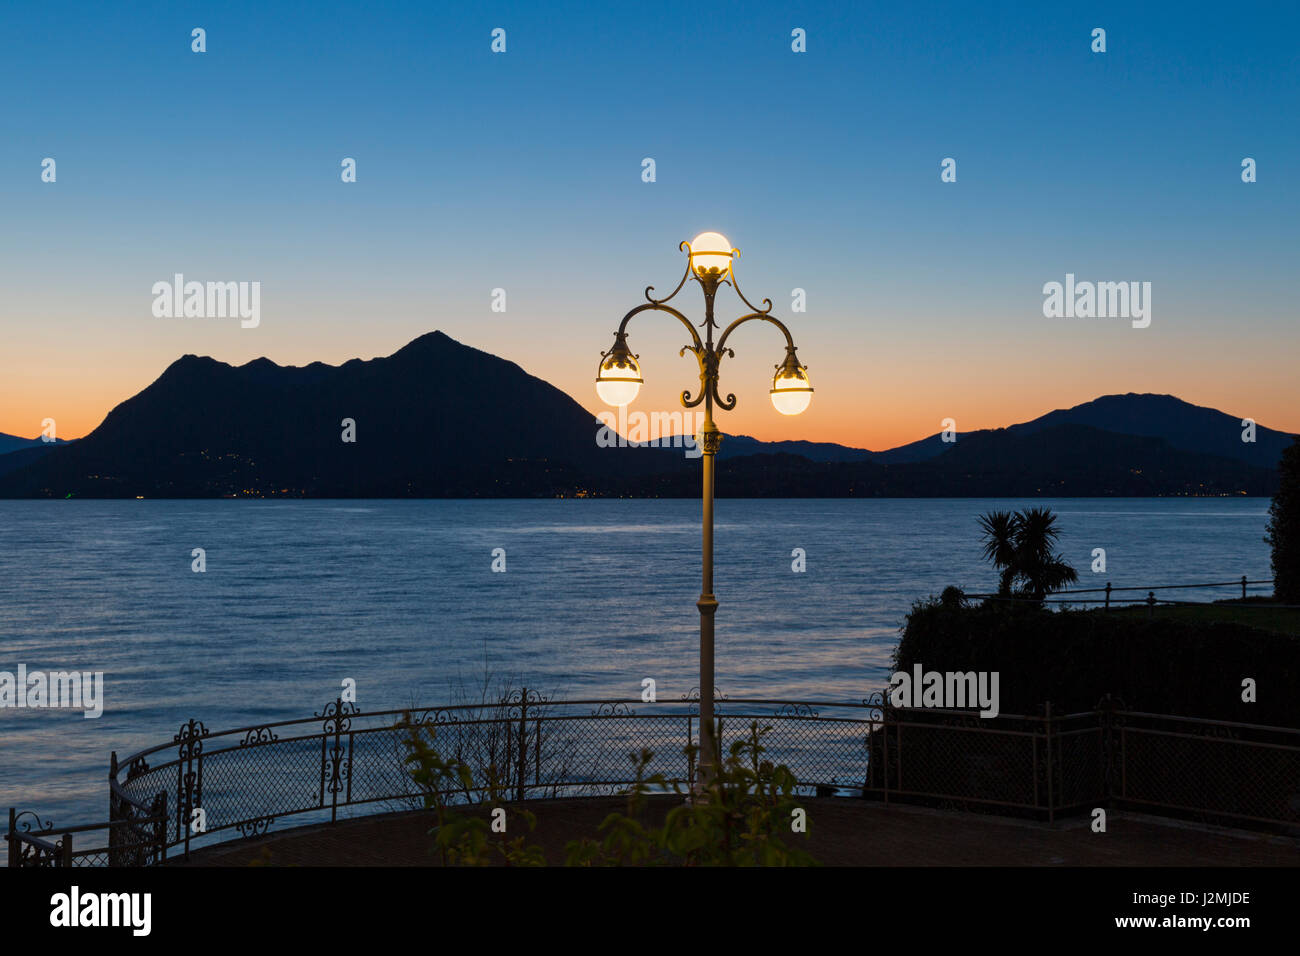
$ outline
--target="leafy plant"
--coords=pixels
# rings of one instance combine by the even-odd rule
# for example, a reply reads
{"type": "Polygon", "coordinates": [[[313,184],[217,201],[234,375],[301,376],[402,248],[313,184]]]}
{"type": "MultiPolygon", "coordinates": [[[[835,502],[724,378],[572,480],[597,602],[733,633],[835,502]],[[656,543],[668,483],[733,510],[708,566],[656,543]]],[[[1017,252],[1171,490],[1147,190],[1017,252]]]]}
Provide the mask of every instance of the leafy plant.
{"type": "MultiPolygon", "coordinates": [[[[732,744],[725,759],[716,754],[712,770],[695,793],[674,784],[671,791],[687,800],[669,811],[661,828],[647,827],[641,819],[647,797],[656,790],[663,792],[670,790],[662,775],[646,776],[645,771],[654,754],[647,750],[633,756],[637,779],[629,794],[629,814],[611,813],[600,826],[605,835],[601,842],[585,839],[568,843],[568,865],[606,865],[765,866],[816,865],[815,859],[804,849],[787,843],[782,835],[792,832],[798,782],[788,767],[763,758],[762,738],[772,730],[751,721],[748,735],[732,744]]],[[[694,759],[696,746],[686,747],[688,759],[694,759]]]]}
{"type": "Polygon", "coordinates": [[[566,845],[566,865],[573,866],[645,865],[666,864],[671,862],[663,848],[659,833],[644,824],[647,799],[652,792],[670,792],[669,784],[661,774],[648,775],[646,771],[653,758],[653,752],[644,748],[638,754],[629,755],[635,767],[635,783],[628,789],[628,813],[611,812],[598,827],[605,837],[599,842],[590,838],[571,841],[566,845]]]}
{"type": "MultiPolygon", "coordinates": [[[[486,866],[498,858],[508,866],[543,866],[546,862],[541,847],[527,844],[526,836],[495,839],[488,821],[480,813],[468,814],[461,810],[470,803],[451,799],[454,795],[468,795],[483,791],[487,797],[478,807],[486,806],[492,811],[503,809],[505,790],[501,776],[494,764],[487,767],[485,787],[476,787],[472,767],[460,758],[445,759],[432,744],[437,732],[434,728],[413,723],[406,712],[399,725],[406,729],[407,764],[412,765],[411,776],[424,792],[424,807],[435,812],[436,822],[429,832],[434,838],[434,847],[443,865],[486,866]],[[422,732],[427,730],[429,741],[422,732]]],[[[531,811],[515,809],[512,817],[522,821],[530,832],[536,828],[536,817],[531,811]]]]}
{"type": "MultiPolygon", "coordinates": [[[[628,790],[627,812],[611,812],[599,826],[602,839],[583,838],[566,844],[566,865],[585,866],[685,865],[690,866],[816,865],[814,858],[802,848],[785,842],[799,806],[796,777],[787,766],[764,758],[763,738],[772,730],[751,722],[747,736],[731,745],[725,759],[717,752],[711,773],[694,792],[648,771],[654,754],[646,749],[630,756],[635,766],[634,784],[628,790]],[[684,800],[669,811],[660,827],[646,824],[649,796],[674,793],[684,800]]],[[[445,758],[434,745],[436,727],[412,722],[408,712],[401,720],[412,778],[422,788],[424,807],[435,812],[434,849],[444,866],[484,866],[499,861],[512,866],[538,866],[547,864],[541,847],[527,843],[527,835],[499,839],[481,812],[467,813],[465,807],[503,809],[509,789],[495,765],[488,766],[482,785],[476,783],[472,766],[458,757],[445,758]],[[481,803],[471,803],[474,794],[485,794],[481,803]]],[[[535,814],[515,807],[511,819],[524,821],[529,833],[537,827],[535,814]]],[[[693,745],[684,749],[692,764],[699,749],[693,745]]]]}

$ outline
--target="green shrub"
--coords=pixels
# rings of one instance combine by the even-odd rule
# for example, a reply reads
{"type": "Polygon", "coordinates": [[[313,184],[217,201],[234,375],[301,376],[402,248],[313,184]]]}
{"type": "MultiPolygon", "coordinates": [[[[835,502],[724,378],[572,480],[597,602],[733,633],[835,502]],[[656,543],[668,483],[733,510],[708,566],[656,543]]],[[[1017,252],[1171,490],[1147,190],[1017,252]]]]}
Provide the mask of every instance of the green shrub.
{"type": "MultiPolygon", "coordinates": [[[[568,843],[568,865],[799,866],[816,865],[815,859],[802,848],[786,843],[784,835],[792,832],[793,814],[799,807],[796,797],[798,782],[788,767],[763,759],[762,739],[771,730],[752,721],[747,737],[732,744],[725,759],[714,760],[715,771],[698,793],[689,794],[675,783],[671,789],[661,775],[644,775],[653,754],[647,749],[631,756],[636,767],[636,781],[629,794],[628,814],[611,813],[600,826],[605,838],[599,842],[586,838],[568,843]],[[661,828],[648,827],[643,821],[646,798],[655,791],[676,793],[688,801],[670,810],[661,828]]],[[[688,760],[694,758],[696,747],[687,747],[688,760]]]]}
{"type": "Polygon", "coordinates": [[[1001,713],[1037,715],[1049,700],[1058,714],[1091,710],[1107,692],[1121,699],[1129,709],[1194,717],[1300,727],[1300,700],[1293,691],[1300,683],[1300,639],[1230,622],[1174,620],[1158,615],[1148,621],[1145,610],[1047,610],[1029,603],[995,602],[977,606],[932,599],[916,603],[908,616],[894,654],[893,669],[910,671],[915,664],[937,671],[998,671],[1001,713]],[[1258,682],[1258,703],[1246,703],[1240,699],[1244,677],[1258,682]]]}
{"type": "MultiPolygon", "coordinates": [[[[581,838],[567,843],[567,866],[615,865],[760,866],[816,865],[812,855],[782,839],[792,831],[793,812],[798,809],[797,780],[788,767],[763,759],[762,739],[772,729],[752,722],[747,737],[732,744],[725,759],[718,758],[710,782],[693,795],[658,775],[645,774],[654,754],[647,750],[631,755],[636,768],[634,785],[628,791],[628,812],[609,814],[599,827],[604,839],[581,838]],[[654,793],[674,793],[689,800],[669,811],[661,827],[651,827],[644,822],[647,798],[654,793]]],[[[506,865],[535,866],[547,864],[541,848],[527,843],[527,835],[497,839],[482,814],[464,812],[471,805],[451,795],[485,794],[484,804],[495,810],[503,805],[506,792],[494,767],[487,768],[485,786],[477,787],[472,769],[465,761],[443,758],[434,745],[435,728],[413,724],[406,713],[398,726],[404,729],[411,776],[424,792],[424,807],[435,812],[434,849],[444,866],[484,866],[499,861],[506,865]]],[[[511,815],[524,820],[530,833],[536,827],[536,815],[516,807],[511,815]]],[[[697,747],[685,747],[689,761],[694,759],[697,747]]]]}
{"type": "Polygon", "coordinates": [[[1300,604],[1300,435],[1284,450],[1279,467],[1280,485],[1270,505],[1266,541],[1271,545],[1271,565],[1274,578],[1274,592],[1276,600],[1285,604],[1300,604]]]}
{"type": "MultiPolygon", "coordinates": [[[[468,763],[455,759],[445,760],[433,745],[436,730],[412,723],[409,713],[404,715],[398,725],[406,730],[407,763],[412,765],[411,776],[424,792],[424,807],[436,813],[436,824],[429,832],[434,838],[434,851],[439,855],[442,865],[486,866],[498,859],[510,866],[541,866],[547,863],[540,847],[527,845],[525,835],[507,839],[495,839],[490,836],[490,823],[479,814],[464,813],[462,809],[472,804],[450,801],[449,795],[457,792],[466,794],[483,793],[486,799],[482,802],[492,810],[501,808],[504,802],[505,789],[494,764],[485,770],[486,781],[483,790],[476,788],[472,769],[468,763]],[[427,730],[430,739],[426,741],[422,730],[427,730]]],[[[530,832],[536,827],[536,816],[529,811],[516,809],[513,817],[523,820],[530,832]]]]}

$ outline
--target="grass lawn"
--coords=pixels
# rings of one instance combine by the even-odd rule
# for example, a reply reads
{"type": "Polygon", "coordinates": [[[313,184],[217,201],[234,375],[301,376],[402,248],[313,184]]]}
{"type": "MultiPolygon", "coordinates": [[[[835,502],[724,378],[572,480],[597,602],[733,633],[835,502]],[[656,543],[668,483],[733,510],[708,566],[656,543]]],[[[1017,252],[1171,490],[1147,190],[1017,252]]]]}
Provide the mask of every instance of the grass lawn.
{"type": "Polygon", "coordinates": [[[1285,608],[1262,599],[1250,598],[1245,601],[1238,600],[1221,602],[1209,605],[1187,606],[1156,606],[1153,610],[1143,606],[1130,606],[1099,612],[1144,617],[1151,611],[1153,617],[1195,623],[1230,622],[1278,633],[1300,636],[1300,608],[1285,608]]]}

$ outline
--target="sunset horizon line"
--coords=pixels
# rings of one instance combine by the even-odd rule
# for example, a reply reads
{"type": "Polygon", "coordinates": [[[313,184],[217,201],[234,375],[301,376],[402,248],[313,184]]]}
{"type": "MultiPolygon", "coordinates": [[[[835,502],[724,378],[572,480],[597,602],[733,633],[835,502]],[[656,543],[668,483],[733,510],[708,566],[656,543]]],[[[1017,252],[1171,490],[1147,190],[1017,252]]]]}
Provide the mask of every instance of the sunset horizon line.
{"type": "MultiPolygon", "coordinates": [[[[77,441],[90,435],[101,426],[113,410],[156,383],[171,366],[187,357],[208,359],[231,368],[242,368],[259,363],[269,363],[279,368],[306,368],[317,364],[336,369],[354,361],[365,362],[389,358],[423,337],[441,334],[457,344],[511,363],[562,392],[588,412],[597,425],[611,413],[617,414],[619,410],[584,401],[569,388],[530,370],[518,361],[457,339],[442,329],[435,328],[406,340],[385,354],[375,354],[369,357],[353,356],[332,362],[317,358],[301,364],[281,362],[265,354],[242,362],[227,361],[214,355],[185,352],[177,356],[150,379],[94,417],[94,412],[82,417],[96,421],[92,427],[75,429],[77,434],[68,437],[61,428],[57,436],[60,441],[77,441]]],[[[962,425],[952,430],[958,434],[1001,429],[1030,422],[1056,411],[1067,410],[1111,396],[1136,395],[1168,396],[1193,406],[1235,415],[1235,411],[1184,393],[1131,388],[1126,390],[1104,390],[1078,401],[1061,402],[1033,411],[1019,411],[992,423],[984,419],[973,425],[962,425]]],[[[873,440],[864,437],[854,438],[845,433],[836,439],[813,437],[765,437],[761,429],[728,429],[725,421],[720,423],[722,434],[769,443],[806,442],[813,444],[835,444],[849,449],[880,453],[927,438],[944,431],[943,418],[936,420],[933,429],[919,434],[890,430],[897,437],[873,440]]],[[[42,434],[39,422],[29,437],[28,430],[11,421],[0,422],[0,434],[27,440],[38,440],[42,434]]],[[[648,403],[643,407],[630,407],[623,410],[629,417],[639,412],[647,416],[664,416],[687,411],[680,407],[660,408],[648,403]]],[[[1254,418],[1261,427],[1288,434],[1300,434],[1300,427],[1291,428],[1254,418]]],[[[847,413],[859,424],[862,420],[851,409],[847,413]]],[[[824,403],[826,395],[818,393],[818,402],[824,403]]]]}

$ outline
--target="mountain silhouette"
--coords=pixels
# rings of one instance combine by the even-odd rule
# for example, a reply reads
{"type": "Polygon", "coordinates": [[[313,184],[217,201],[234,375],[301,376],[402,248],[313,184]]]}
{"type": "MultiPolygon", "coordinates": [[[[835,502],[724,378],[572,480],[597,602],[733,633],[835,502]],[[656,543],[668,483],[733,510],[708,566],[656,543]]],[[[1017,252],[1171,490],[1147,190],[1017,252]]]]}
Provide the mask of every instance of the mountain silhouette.
{"type": "MultiPolygon", "coordinates": [[[[888,463],[872,460],[818,462],[790,454],[757,454],[718,461],[717,492],[725,497],[1119,497],[1240,495],[1269,496],[1277,490],[1277,470],[1258,467],[1234,459],[1178,450],[1163,439],[1121,434],[1067,423],[1025,433],[1001,428],[962,435],[941,454],[924,460],[888,463]]],[[[657,493],[667,496],[698,495],[697,482],[681,475],[659,482],[657,493]]]]}
{"type": "MultiPolygon", "coordinates": [[[[384,358],[285,368],[263,357],[238,367],[204,357],[183,355],[146,389],[115,408],[93,432],[76,442],[0,453],[0,497],[201,497],[234,496],[381,497],[697,496],[700,467],[679,449],[600,447],[595,418],[568,395],[511,363],[432,331],[384,358]],[[352,422],[356,441],[344,442],[345,419],[352,422]]],[[[1240,419],[1166,395],[1111,395],[1010,427],[961,433],[950,443],[937,435],[883,452],[803,441],[764,443],[742,435],[725,438],[719,463],[719,496],[1049,496],[1273,494],[1278,458],[1291,436],[1259,426],[1254,443],[1242,443],[1240,419]]]]}
{"type": "MultiPolygon", "coordinates": [[[[1058,409],[1029,421],[1009,426],[1006,431],[1013,434],[1032,433],[1062,425],[1083,425],[1120,434],[1164,439],[1174,449],[1235,459],[1262,468],[1273,469],[1293,436],[1257,424],[1254,442],[1241,441],[1244,429],[1241,417],[1183,401],[1171,395],[1130,393],[1103,396],[1068,409],[1058,409]]],[[[720,453],[720,457],[767,453],[791,453],[817,461],[872,461],[883,464],[903,464],[930,460],[953,449],[956,443],[944,442],[939,432],[925,438],[883,451],[872,451],[831,443],[789,442],[764,443],[744,436],[729,436],[720,453]]],[[[958,433],[962,440],[993,433],[998,429],[984,429],[958,433]]]]}
{"type": "Polygon", "coordinates": [[[0,433],[0,455],[4,455],[15,451],[33,448],[47,448],[55,444],[66,444],[65,439],[54,439],[48,442],[40,437],[28,439],[3,433],[0,433]]]}
{"type": "Polygon", "coordinates": [[[0,476],[36,460],[59,445],[68,443],[61,439],[56,439],[48,443],[41,438],[27,439],[16,436],[0,433],[0,476]]]}
{"type": "MultiPolygon", "coordinates": [[[[1261,468],[1275,468],[1283,450],[1293,440],[1290,434],[1256,425],[1254,442],[1243,441],[1242,416],[1230,415],[1215,409],[1194,405],[1170,395],[1129,393],[1103,396],[1068,409],[1058,409],[1030,421],[1010,426],[1005,430],[1012,434],[1030,434],[1063,425],[1081,425],[1120,434],[1161,439],[1177,450],[1234,459],[1261,468]]],[[[871,460],[887,464],[924,461],[949,451],[956,443],[943,443],[940,432],[920,440],[880,453],[868,453],[871,460]]],[[[959,434],[964,439],[995,431],[986,429],[959,434]]]]}
{"type": "Polygon", "coordinates": [[[228,495],[289,495],[318,497],[525,496],[583,493],[586,480],[616,481],[621,477],[686,467],[681,450],[597,447],[595,419],[568,395],[511,363],[433,332],[417,338],[391,356],[333,366],[317,362],[304,367],[282,367],[262,357],[237,368],[204,356],[184,355],[143,391],[116,407],[92,433],[0,478],[0,496],[205,497],[228,495]],[[356,442],[343,442],[345,418],[354,421],[356,442]]]}

